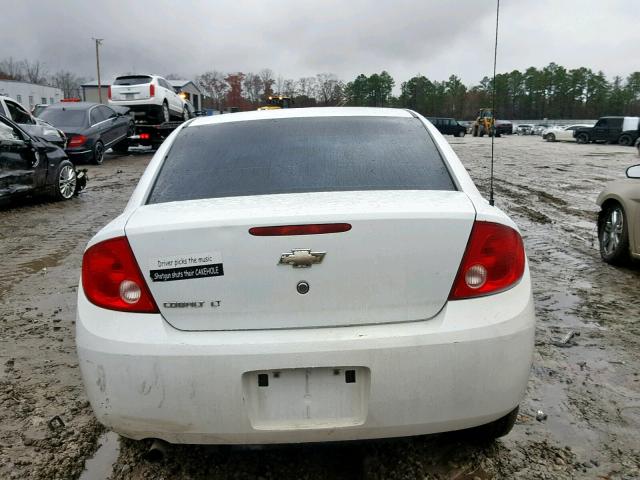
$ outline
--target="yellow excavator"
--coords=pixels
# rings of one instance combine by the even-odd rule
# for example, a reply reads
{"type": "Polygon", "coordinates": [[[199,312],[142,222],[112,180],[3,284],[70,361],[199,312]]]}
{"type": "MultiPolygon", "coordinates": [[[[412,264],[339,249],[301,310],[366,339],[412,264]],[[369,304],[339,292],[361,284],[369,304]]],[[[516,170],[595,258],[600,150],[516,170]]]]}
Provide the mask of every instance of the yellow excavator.
{"type": "Polygon", "coordinates": [[[273,110],[278,109],[289,108],[294,103],[291,97],[279,95],[273,95],[268,97],[266,105],[260,107],[256,110],[273,110]]]}
{"type": "Polygon", "coordinates": [[[501,135],[496,131],[495,124],[495,119],[491,108],[481,108],[476,119],[472,125],[472,134],[474,137],[478,136],[482,137],[486,134],[490,136],[495,134],[496,138],[501,135]]]}

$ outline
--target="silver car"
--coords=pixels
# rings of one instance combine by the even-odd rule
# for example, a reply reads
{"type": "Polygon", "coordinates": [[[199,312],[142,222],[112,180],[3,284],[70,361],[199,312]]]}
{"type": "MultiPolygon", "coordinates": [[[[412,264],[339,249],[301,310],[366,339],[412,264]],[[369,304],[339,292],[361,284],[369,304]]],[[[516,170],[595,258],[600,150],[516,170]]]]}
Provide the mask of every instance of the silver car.
{"type": "Polygon", "coordinates": [[[598,218],[598,234],[601,257],[608,263],[618,265],[627,264],[632,258],[640,259],[640,204],[638,200],[640,196],[640,164],[628,168],[626,172],[627,179],[619,180],[609,183],[600,194],[596,202],[601,208],[598,218]]]}

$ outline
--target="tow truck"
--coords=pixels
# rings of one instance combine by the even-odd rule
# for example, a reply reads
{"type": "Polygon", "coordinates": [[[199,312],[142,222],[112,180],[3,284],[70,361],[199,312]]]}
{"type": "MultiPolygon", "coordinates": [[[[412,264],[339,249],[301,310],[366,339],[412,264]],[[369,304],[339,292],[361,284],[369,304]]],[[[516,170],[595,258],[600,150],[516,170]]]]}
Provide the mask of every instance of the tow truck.
{"type": "Polygon", "coordinates": [[[158,124],[152,123],[148,123],[143,120],[136,120],[134,126],[134,134],[128,137],[129,142],[129,146],[150,146],[154,149],[157,149],[170,134],[184,122],[183,120],[179,121],[171,121],[158,124]]]}

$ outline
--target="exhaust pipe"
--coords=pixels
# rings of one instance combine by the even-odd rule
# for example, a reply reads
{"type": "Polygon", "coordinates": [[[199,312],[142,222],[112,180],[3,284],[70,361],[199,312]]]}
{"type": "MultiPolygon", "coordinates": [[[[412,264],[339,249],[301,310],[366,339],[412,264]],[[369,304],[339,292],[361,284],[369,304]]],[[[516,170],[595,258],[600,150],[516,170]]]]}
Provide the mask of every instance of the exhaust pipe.
{"type": "Polygon", "coordinates": [[[167,451],[168,443],[162,440],[158,439],[154,439],[148,451],[145,456],[146,460],[152,463],[159,463],[163,461],[167,455],[167,451]]]}

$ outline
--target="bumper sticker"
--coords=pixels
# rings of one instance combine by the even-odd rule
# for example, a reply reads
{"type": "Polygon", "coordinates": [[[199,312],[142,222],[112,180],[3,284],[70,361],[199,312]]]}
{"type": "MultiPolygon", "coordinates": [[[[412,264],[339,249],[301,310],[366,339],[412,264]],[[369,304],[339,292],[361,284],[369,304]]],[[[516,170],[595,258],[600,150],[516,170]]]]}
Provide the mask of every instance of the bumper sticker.
{"type": "Polygon", "coordinates": [[[159,282],[194,279],[210,277],[223,276],[224,272],[221,253],[217,252],[214,253],[192,254],[154,259],[150,262],[151,266],[149,273],[151,281],[159,282]]]}

